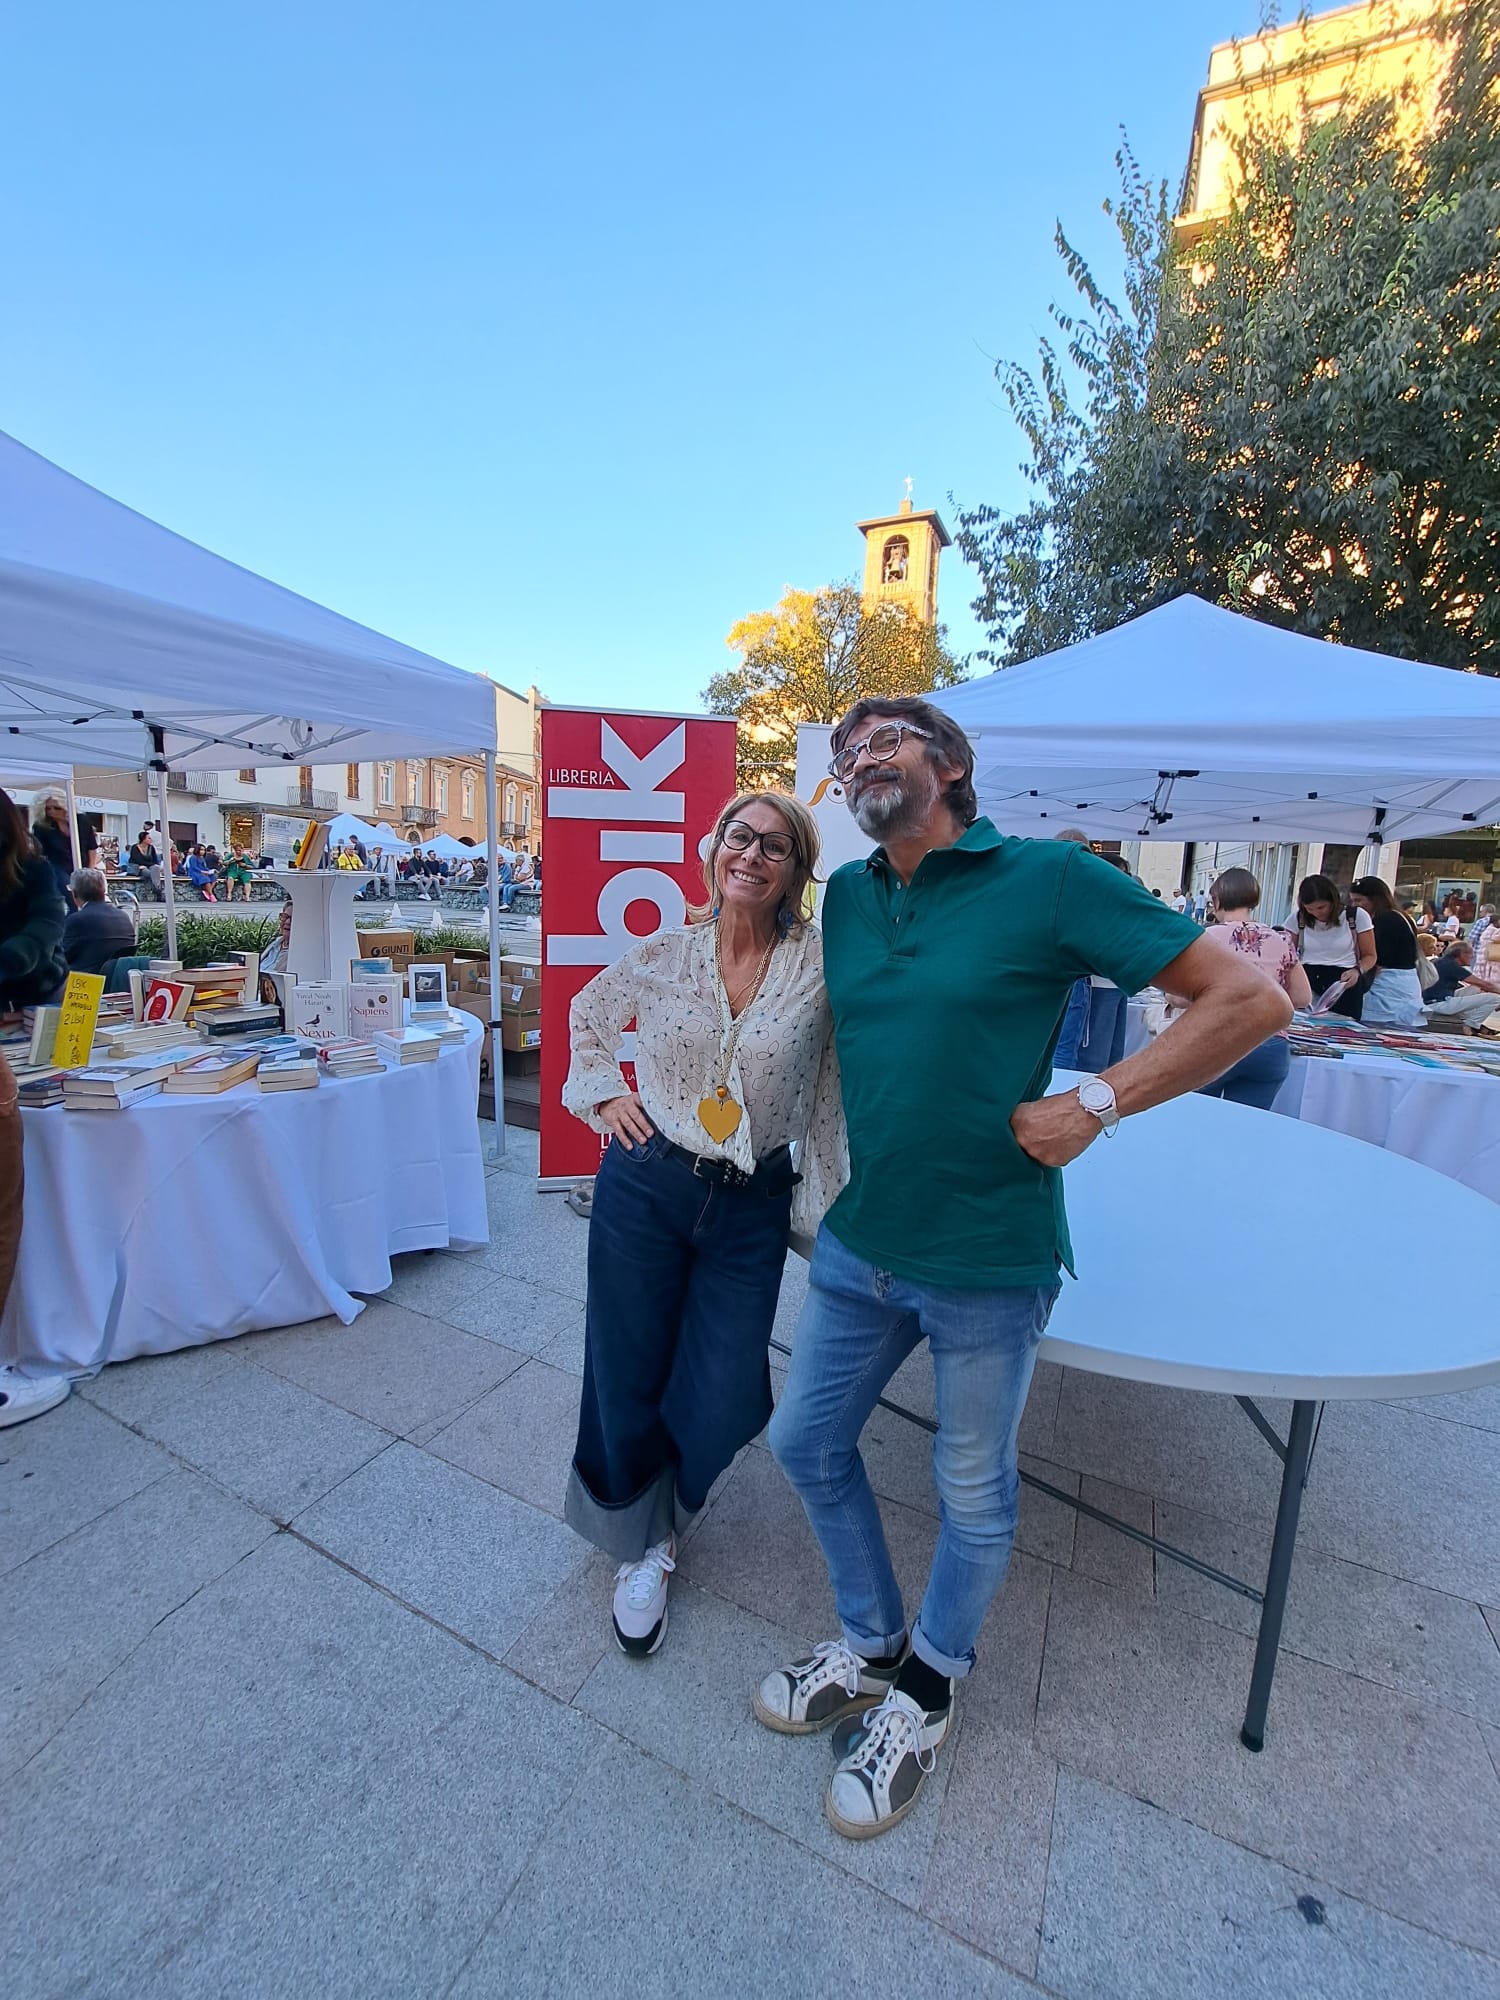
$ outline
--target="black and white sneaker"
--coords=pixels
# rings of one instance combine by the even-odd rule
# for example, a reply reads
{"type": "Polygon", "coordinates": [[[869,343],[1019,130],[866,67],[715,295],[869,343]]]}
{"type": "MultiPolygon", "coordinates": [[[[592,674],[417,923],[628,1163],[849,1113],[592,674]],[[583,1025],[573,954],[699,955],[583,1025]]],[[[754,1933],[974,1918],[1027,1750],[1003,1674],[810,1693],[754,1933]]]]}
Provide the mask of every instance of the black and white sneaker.
{"type": "Polygon", "coordinates": [[[752,1695],[752,1710],[758,1722],[779,1733],[795,1735],[814,1733],[885,1698],[899,1669],[895,1666],[875,1668],[841,1641],[819,1643],[811,1655],[769,1673],[752,1695]]]}
{"type": "Polygon", "coordinates": [[[668,1620],[668,1576],[675,1570],[674,1543],[669,1539],[649,1549],[639,1562],[620,1565],[613,1602],[613,1631],[621,1650],[633,1656],[644,1657],[656,1653],[665,1638],[668,1620]]]}
{"type": "Polygon", "coordinates": [[[897,1824],[914,1807],[925,1779],[935,1767],[937,1750],[946,1736],[952,1717],[952,1707],[927,1713],[910,1696],[892,1687],[882,1703],[864,1716],[862,1732],[833,1774],[825,1800],[826,1816],[835,1830],[849,1839],[873,1838],[897,1824]]]}

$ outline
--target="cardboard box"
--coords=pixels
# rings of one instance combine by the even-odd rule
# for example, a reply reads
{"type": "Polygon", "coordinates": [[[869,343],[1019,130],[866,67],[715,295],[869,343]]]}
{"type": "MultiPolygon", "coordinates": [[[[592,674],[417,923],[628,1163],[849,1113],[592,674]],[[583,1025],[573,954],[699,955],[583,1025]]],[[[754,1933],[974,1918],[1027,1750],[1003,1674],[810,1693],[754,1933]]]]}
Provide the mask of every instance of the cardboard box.
{"type": "Polygon", "coordinates": [[[362,956],[377,957],[392,957],[392,947],[402,950],[411,955],[415,941],[413,931],[397,927],[361,930],[356,924],[356,933],[362,956]]]}
{"type": "Polygon", "coordinates": [[[541,982],[537,980],[512,984],[503,984],[500,991],[501,1015],[539,1015],[541,1008],[541,982]]]}
{"type": "Polygon", "coordinates": [[[517,1052],[541,1049],[541,1017],[539,1013],[529,1014],[503,1014],[501,1025],[501,1042],[503,1050],[517,1052]]]}
{"type": "Polygon", "coordinates": [[[456,955],[450,979],[450,993],[489,991],[488,960],[475,960],[456,955]]]}
{"type": "Polygon", "coordinates": [[[540,981],[543,975],[543,969],[539,958],[514,955],[504,955],[501,960],[501,975],[503,982],[514,983],[540,981]]]}

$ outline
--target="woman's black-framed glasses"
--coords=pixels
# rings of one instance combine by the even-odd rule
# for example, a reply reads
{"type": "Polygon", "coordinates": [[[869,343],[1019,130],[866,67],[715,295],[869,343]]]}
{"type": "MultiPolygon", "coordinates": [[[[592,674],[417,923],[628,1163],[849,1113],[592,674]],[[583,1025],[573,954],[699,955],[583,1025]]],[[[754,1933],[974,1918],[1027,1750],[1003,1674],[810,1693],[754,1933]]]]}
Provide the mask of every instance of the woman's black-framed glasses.
{"type": "Polygon", "coordinates": [[[761,832],[742,820],[732,819],[725,824],[721,837],[723,846],[735,852],[747,852],[758,844],[762,854],[768,862],[782,863],[793,857],[798,851],[796,842],[790,834],[782,832],[761,832]]]}
{"type": "Polygon", "coordinates": [[[862,751],[874,762],[887,761],[895,755],[905,733],[930,740],[932,733],[909,722],[893,721],[880,724],[861,742],[846,746],[829,762],[828,771],[842,782],[852,774],[862,751]]]}

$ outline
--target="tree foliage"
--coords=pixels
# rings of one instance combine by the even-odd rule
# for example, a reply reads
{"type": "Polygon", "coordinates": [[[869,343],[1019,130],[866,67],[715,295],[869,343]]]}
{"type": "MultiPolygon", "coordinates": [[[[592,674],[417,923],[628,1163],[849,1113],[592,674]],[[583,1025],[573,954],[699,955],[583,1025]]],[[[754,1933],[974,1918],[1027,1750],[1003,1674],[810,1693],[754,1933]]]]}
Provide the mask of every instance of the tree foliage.
{"type": "Polygon", "coordinates": [[[1120,199],[1107,205],[1124,251],[1124,304],[1110,300],[1059,227],[1056,243],[1079,304],[1051,310],[1057,335],[1042,342],[1035,371],[1002,361],[996,375],[1030,453],[1022,468],[1035,496],[1020,513],[960,508],[958,546],[983,579],[975,605],[999,662],[1022,660],[1101,631],[1186,591],[1306,633],[1455,667],[1500,670],[1500,0],[1472,0],[1449,20],[1452,55],[1437,117],[1414,144],[1402,144],[1395,98],[1355,99],[1297,134],[1260,120],[1236,146],[1241,185],[1230,209],[1188,249],[1176,242],[1165,185],[1152,185],[1123,146],[1120,199]]]}
{"type": "Polygon", "coordinates": [[[815,591],[788,589],[773,609],[752,614],[734,625],[725,642],[742,657],[738,665],[712,678],[702,698],[711,713],[739,719],[739,782],[743,788],[795,790],[796,732],[799,722],[834,723],[860,695],[921,694],[963,679],[964,666],[947,651],[945,627],[927,625],[902,606],[885,605],[866,615],[857,586],[840,582],[815,591]]]}

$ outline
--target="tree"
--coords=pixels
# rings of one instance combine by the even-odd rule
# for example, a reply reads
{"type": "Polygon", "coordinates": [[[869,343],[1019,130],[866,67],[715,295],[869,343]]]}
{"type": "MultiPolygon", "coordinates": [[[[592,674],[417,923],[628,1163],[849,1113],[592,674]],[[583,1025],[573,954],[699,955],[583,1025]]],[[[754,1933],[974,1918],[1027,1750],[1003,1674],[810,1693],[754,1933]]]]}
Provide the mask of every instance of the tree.
{"type": "Polygon", "coordinates": [[[996,375],[1030,451],[1022,470],[1036,496],[1019,514],[983,506],[959,511],[958,547],[983,578],[975,606],[1001,663],[1024,659],[1106,629],[1187,590],[1309,635],[1457,667],[1500,672],[1500,0],[1475,0],[1449,20],[1452,54],[1436,120],[1413,145],[1402,144],[1392,97],[1347,103],[1302,138],[1261,121],[1237,146],[1240,186],[1231,208],[1182,256],[1164,187],[1145,180],[1126,143],[1118,157],[1122,195],[1107,205],[1124,249],[1125,305],[1110,301],[1059,227],[1056,244],[1082,307],[1051,312],[1061,338],[1042,341],[1036,374],[1002,361],[996,375]]]}
{"type": "Polygon", "coordinates": [[[741,655],[740,664],[714,677],[702,695],[709,712],[739,720],[739,782],[743,788],[795,790],[796,732],[799,722],[834,723],[860,695],[918,694],[955,684],[964,677],[964,666],[947,651],[945,627],[926,625],[903,606],[885,605],[866,615],[856,585],[842,582],[814,591],[788,589],[774,609],[751,614],[733,627],[725,643],[741,655]]]}

